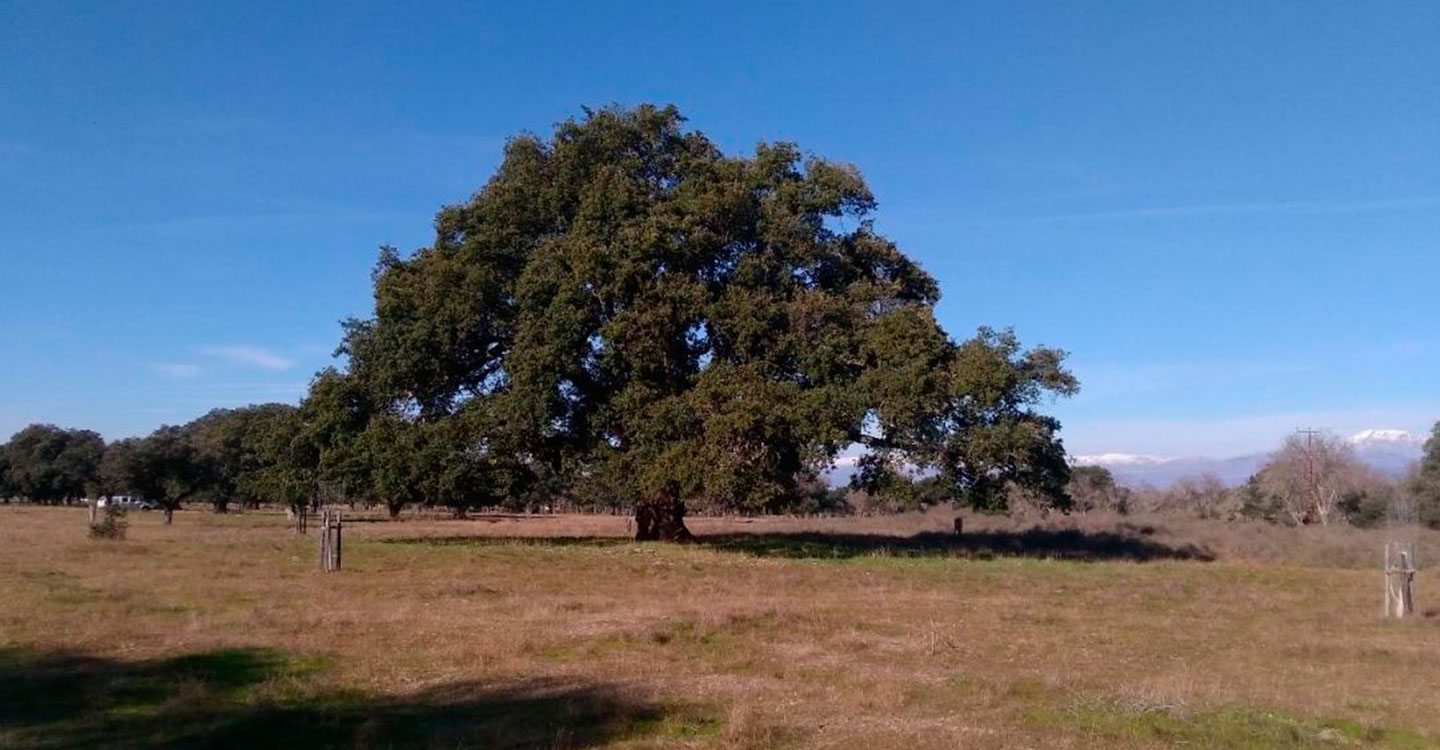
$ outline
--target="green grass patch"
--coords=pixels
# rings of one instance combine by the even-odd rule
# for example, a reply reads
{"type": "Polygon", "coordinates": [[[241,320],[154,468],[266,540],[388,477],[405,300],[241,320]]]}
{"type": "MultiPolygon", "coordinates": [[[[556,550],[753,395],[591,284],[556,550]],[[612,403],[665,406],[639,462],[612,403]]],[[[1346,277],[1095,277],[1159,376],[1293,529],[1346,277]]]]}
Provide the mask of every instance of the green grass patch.
{"type": "Polygon", "coordinates": [[[983,682],[973,677],[959,675],[946,678],[939,682],[914,683],[906,686],[903,691],[902,699],[904,706],[925,709],[953,709],[970,704],[985,695],[987,688],[983,682]]]}
{"type": "Polygon", "coordinates": [[[659,715],[640,718],[631,723],[628,733],[636,737],[694,740],[716,737],[723,733],[724,721],[712,713],[699,707],[689,706],[659,715]]]}
{"type": "Polygon", "coordinates": [[[1029,713],[1030,722],[1039,726],[1080,730],[1083,734],[1111,745],[1145,740],[1180,747],[1213,748],[1233,748],[1239,750],[1268,750],[1275,748],[1363,747],[1408,750],[1440,747],[1440,742],[1413,731],[1380,727],[1347,719],[1310,719],[1294,717],[1283,712],[1234,707],[1196,710],[1130,710],[1115,706],[1085,706],[1065,709],[1042,709],[1029,713]]]}

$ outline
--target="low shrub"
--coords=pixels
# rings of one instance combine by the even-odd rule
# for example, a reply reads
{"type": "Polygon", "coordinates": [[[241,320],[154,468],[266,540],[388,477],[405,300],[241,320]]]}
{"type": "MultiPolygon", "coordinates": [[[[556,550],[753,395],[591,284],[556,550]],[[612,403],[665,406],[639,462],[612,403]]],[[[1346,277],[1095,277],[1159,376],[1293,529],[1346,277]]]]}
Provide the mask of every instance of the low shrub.
{"type": "Polygon", "coordinates": [[[89,536],[93,539],[120,540],[125,538],[128,525],[124,510],[112,505],[104,508],[100,519],[89,526],[89,536]]]}

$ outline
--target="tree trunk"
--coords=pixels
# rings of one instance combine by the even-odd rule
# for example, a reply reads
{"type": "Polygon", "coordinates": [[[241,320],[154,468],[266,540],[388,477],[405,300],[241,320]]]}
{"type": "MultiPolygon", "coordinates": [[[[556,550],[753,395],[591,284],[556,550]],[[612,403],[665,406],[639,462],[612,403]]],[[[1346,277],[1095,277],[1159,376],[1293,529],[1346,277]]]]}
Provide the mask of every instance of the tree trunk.
{"type": "Polygon", "coordinates": [[[164,508],[165,524],[170,525],[173,520],[174,507],[168,505],[164,508]]]}
{"type": "Polygon", "coordinates": [[[392,501],[386,504],[389,516],[392,520],[398,518],[404,506],[404,503],[399,501],[392,501]]]}
{"type": "Polygon", "coordinates": [[[636,541],[654,541],[687,542],[695,539],[684,523],[685,506],[683,501],[676,499],[664,499],[637,504],[635,509],[636,541]]]}

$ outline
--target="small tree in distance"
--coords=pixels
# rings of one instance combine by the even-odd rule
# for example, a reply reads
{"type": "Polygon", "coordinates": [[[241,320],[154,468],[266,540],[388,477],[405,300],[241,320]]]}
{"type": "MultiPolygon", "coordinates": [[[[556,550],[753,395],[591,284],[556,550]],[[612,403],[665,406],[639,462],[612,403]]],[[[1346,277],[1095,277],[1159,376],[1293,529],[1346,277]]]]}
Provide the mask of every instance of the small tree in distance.
{"type": "Polygon", "coordinates": [[[99,520],[91,524],[89,528],[89,536],[93,539],[120,540],[125,538],[128,526],[125,511],[113,503],[107,503],[99,520]]]}
{"type": "Polygon", "coordinates": [[[1116,484],[1114,477],[1110,470],[1102,466],[1077,466],[1072,469],[1068,492],[1072,499],[1074,510],[1082,512],[1095,511],[1109,511],[1127,514],[1130,510],[1131,490],[1116,484]]]}
{"type": "Polygon", "coordinates": [[[1258,489],[1276,500],[1286,516],[1297,525],[1321,524],[1326,525],[1337,519],[1342,499],[1364,490],[1371,471],[1356,458],[1350,445],[1331,432],[1288,436],[1281,448],[1274,453],[1257,475],[1258,489]]]}

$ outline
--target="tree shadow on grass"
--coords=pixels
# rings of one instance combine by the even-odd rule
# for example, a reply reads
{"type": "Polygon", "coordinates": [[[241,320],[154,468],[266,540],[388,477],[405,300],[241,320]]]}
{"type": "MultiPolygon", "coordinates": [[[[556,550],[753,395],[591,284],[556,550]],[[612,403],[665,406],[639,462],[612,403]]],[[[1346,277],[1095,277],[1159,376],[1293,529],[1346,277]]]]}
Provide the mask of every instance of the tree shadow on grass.
{"type": "Polygon", "coordinates": [[[712,548],[764,557],[799,559],[844,559],[864,556],[989,558],[1004,557],[1055,559],[1090,562],[1178,560],[1213,561],[1216,555],[1203,547],[1191,544],[1170,545],[1148,538],[1144,533],[1034,528],[1024,530],[978,530],[959,535],[935,532],[926,532],[908,536],[869,534],[797,533],[734,533],[702,536],[696,541],[712,548]]]}
{"type": "MultiPolygon", "coordinates": [[[[845,559],[864,556],[883,556],[920,558],[937,557],[984,559],[1007,557],[1086,561],[1129,561],[1184,560],[1210,562],[1217,557],[1203,546],[1191,544],[1170,545],[1152,538],[1155,528],[1123,525],[1115,531],[1091,531],[1076,529],[978,530],[959,535],[929,531],[909,536],[873,534],[843,534],[820,532],[745,532],[699,535],[693,543],[721,551],[788,559],[845,559]]],[[[609,547],[631,544],[632,540],[621,537],[572,536],[469,536],[413,537],[386,539],[385,543],[442,546],[507,546],[511,545],[609,547]]]]}
{"type": "Polygon", "coordinates": [[[449,684],[404,698],[374,698],[354,692],[313,693],[300,690],[293,678],[306,671],[306,666],[267,650],[231,649],[160,660],[128,662],[65,654],[37,655],[22,651],[0,650],[0,746],[17,750],[53,750],[61,748],[380,748],[588,748],[627,738],[653,736],[670,730],[684,736],[719,725],[698,707],[654,705],[628,696],[613,687],[540,680],[499,686],[476,683],[449,684]]]}
{"type": "Polygon", "coordinates": [[[362,515],[366,511],[342,510],[345,514],[344,523],[389,524],[400,524],[410,522],[441,523],[455,523],[460,524],[477,522],[498,523],[509,521],[541,522],[562,520],[563,516],[544,514],[509,513],[472,513],[462,516],[457,516],[450,514],[441,514],[419,517],[407,515],[392,517],[381,515],[362,515]]]}
{"type": "Polygon", "coordinates": [[[442,547],[492,547],[515,546],[571,547],[614,547],[634,544],[633,538],[617,536],[562,536],[528,535],[521,536],[473,535],[445,535],[383,538],[375,541],[386,544],[420,545],[442,547]]]}

